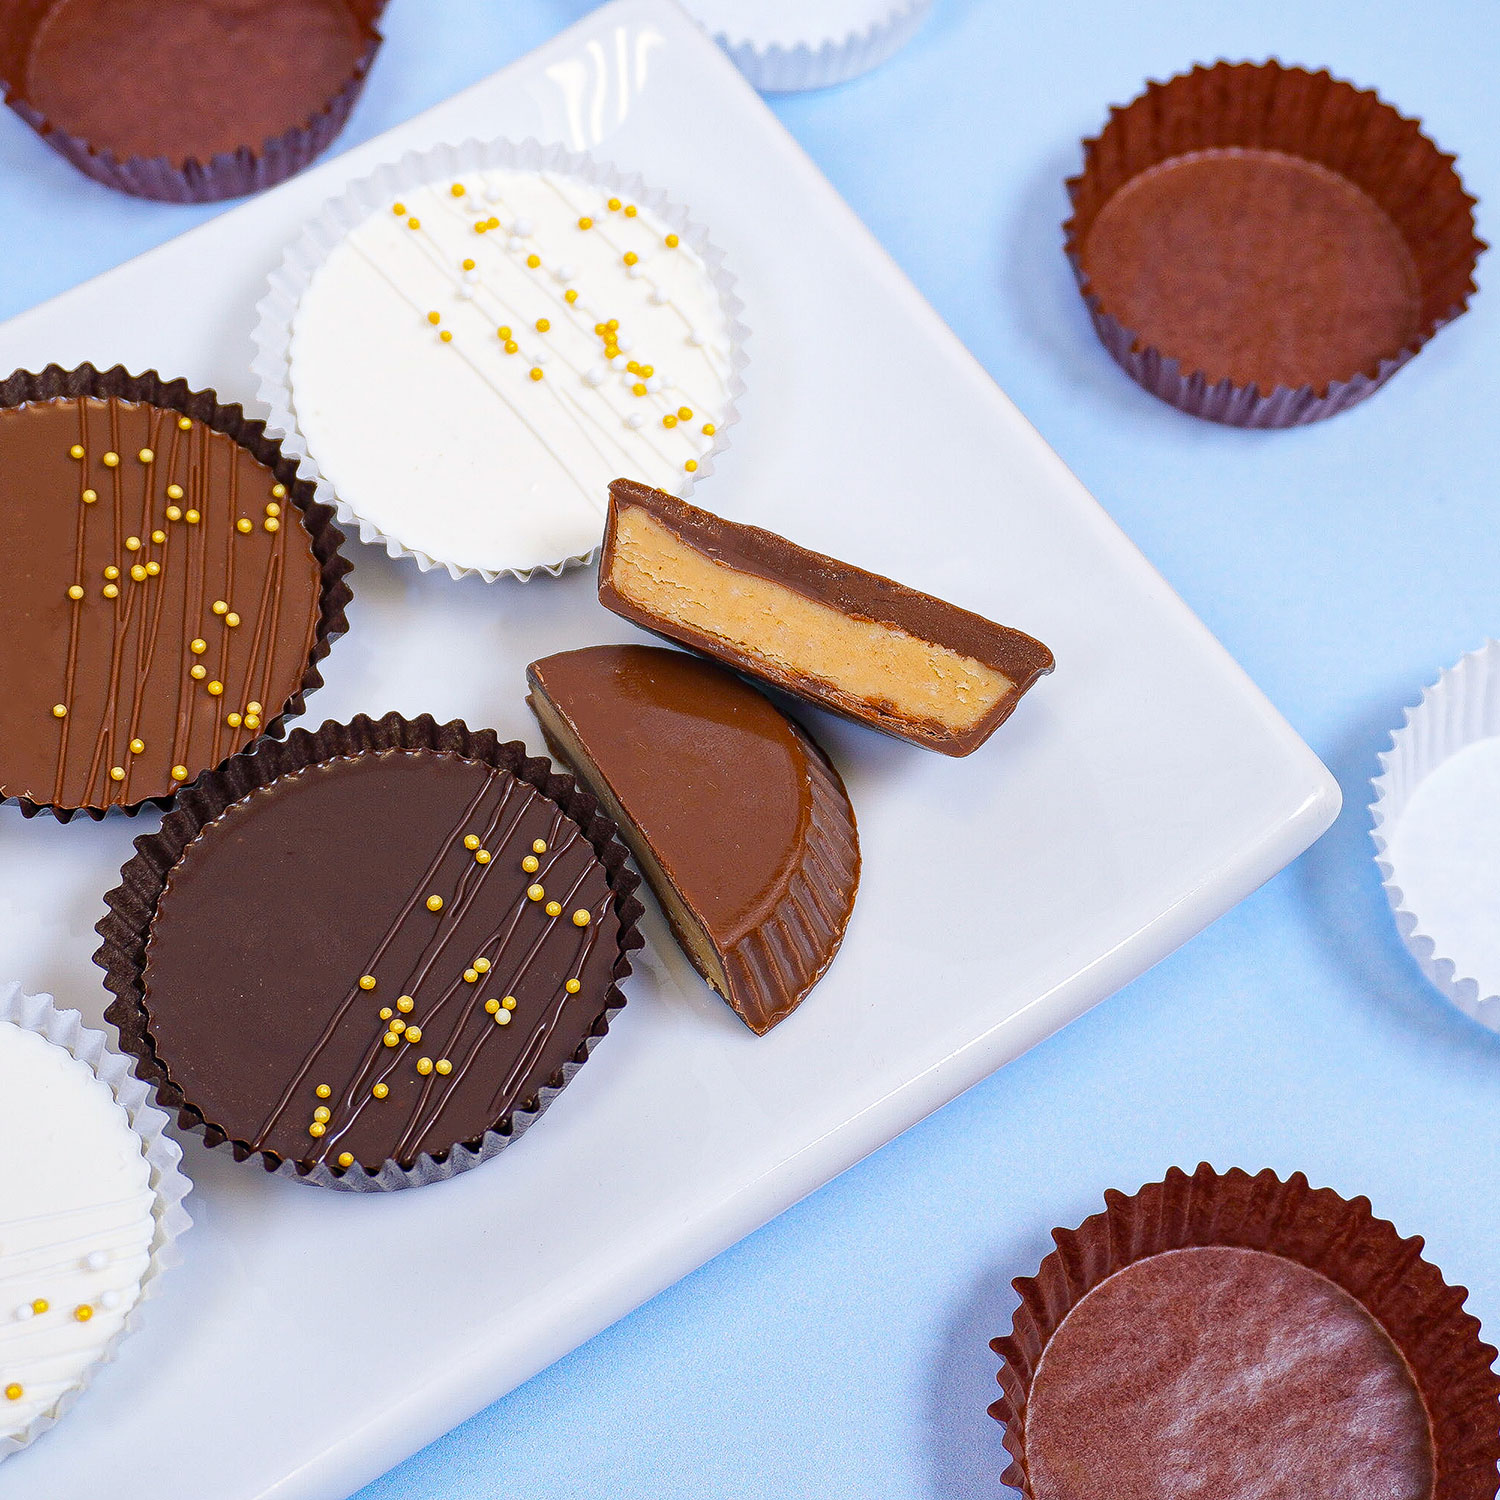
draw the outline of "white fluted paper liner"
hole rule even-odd
[[[1393,733],[1391,748],[1380,755],[1381,773],[1373,782],[1372,831],[1377,865],[1402,938],[1430,982],[1456,1006],[1492,1030],[1500,1030],[1500,845],[1482,833],[1498,821],[1485,810],[1500,807],[1500,642],[1491,640],[1442,673]],[[1444,786],[1441,802],[1416,798],[1427,779],[1465,752],[1472,752],[1444,776],[1463,778]],[[1435,857],[1429,843],[1460,828],[1464,830]],[[1420,861],[1411,849],[1414,839],[1423,847]],[[1453,934],[1459,935],[1455,951],[1447,951]]]
[[[713,471],[715,458],[728,447],[727,429],[738,419],[737,402],[744,391],[745,343],[748,331],[738,316],[744,311],[722,251],[710,242],[709,232],[663,192],[591,156],[529,139],[472,140],[407,154],[349,185],[341,196],[331,199],[286,250],[282,263],[271,275],[269,290],[258,304],[251,371],[258,379],[257,397],[269,410],[266,429],[299,464],[299,474],[316,482],[318,500],[333,507],[342,524],[357,527],[362,542],[383,545],[392,558],[410,557],[424,572],[442,566],[456,579],[473,574],[492,582],[505,575],[526,583],[539,571],[557,577],[567,568],[591,563],[598,546],[573,555],[522,560],[501,569],[476,568],[432,555],[382,531],[359,514],[357,497],[337,494],[320,472],[297,422],[290,376],[292,325],[298,304],[317,269],[349,232],[403,193],[455,176],[493,168],[559,172],[638,203],[664,221],[702,259],[718,295],[731,343],[728,405],[695,475],[685,476],[683,498]]]
[[[88,1066],[110,1089],[142,1143],[154,1199],[152,1212],[155,1225],[149,1263],[140,1283],[140,1293],[120,1330],[81,1377],[54,1405],[13,1436],[0,1438],[0,1460],[22,1449],[55,1424],[85,1390],[99,1366],[114,1360],[121,1341],[139,1325],[144,1303],[158,1291],[161,1274],[181,1261],[177,1239],[193,1222],[182,1204],[193,1185],[180,1169],[181,1149],[164,1131],[170,1117],[151,1102],[151,1088],[134,1076],[130,1058],[108,1050],[106,1034],[84,1026],[79,1011],[57,1009],[49,995],[26,995],[18,982],[0,983],[0,1020],[36,1033]]]
[[[913,37],[931,10],[932,0],[755,0],[684,0],[684,4],[756,89],[765,92],[790,92],[823,88],[851,80],[883,63]]]

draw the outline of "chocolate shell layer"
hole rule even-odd
[[[7,0],[10,52],[24,46],[22,55],[4,60],[28,115],[119,160],[163,158],[175,168],[245,148],[255,152],[266,142],[307,126],[366,62],[374,39],[370,23],[345,0],[49,0]]]
[[[552,748],[574,768],[619,827],[693,964],[756,1033],[763,1034],[793,1010],[827,969],[844,935],[858,883],[859,855],[854,816],[841,780],[819,747],[760,692],[710,661],[661,648],[626,645],[589,647],[535,661],[529,669],[530,701]]]
[[[258,737],[300,692],[318,640],[324,574],[303,512],[269,466],[233,438],[176,410],[113,397],[77,396],[0,408],[0,513],[5,520],[13,569],[0,597],[0,648],[7,691],[0,698],[0,795],[35,806],[97,811],[173,794],[185,781]]]
[[[1433,1458],[1426,1413],[1410,1372],[1390,1338],[1354,1298],[1318,1273],[1281,1257],[1250,1249],[1219,1246],[1175,1250],[1131,1264],[1088,1294],[1054,1332],[1030,1391],[1025,1448],[1033,1500],[1090,1500],[1106,1494],[1137,1500],[1179,1500],[1187,1492],[1229,1500],[1430,1500]]]
[[[375,1172],[390,1160],[405,1168],[509,1128],[513,1110],[536,1110],[538,1093],[583,1055],[606,1010],[624,1003],[612,984],[623,946],[613,884],[589,835],[561,806],[518,775],[477,758],[425,749],[393,749],[324,759],[260,785],[224,809],[186,846],[166,879],[145,950],[142,1002],[152,1057],[187,1110],[243,1155],[260,1151],[267,1163]]]
[[[1051,651],[1030,636],[795,544],[760,528],[731,523],[648,486],[621,479],[614,482],[599,575],[599,599],[607,608],[669,639],[679,641],[809,701],[906,740],[958,757],[972,752],[1006,719],[1032,684],[1054,667]]]

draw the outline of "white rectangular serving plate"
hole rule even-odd
[[[124,361],[247,400],[253,309],[286,242],[344,182],[409,149],[472,136],[531,135],[593,150],[689,204],[730,258],[752,334],[742,423],[697,499],[1037,634],[1059,662],[986,748],[955,762],[810,711],[805,716],[843,771],[860,821],[865,874],[844,950],[802,1010],[758,1040],[697,980],[653,906],[627,1010],[538,1128],[492,1163],[438,1187],[365,1198],[305,1188],[186,1141],[195,1227],[144,1326],[55,1433],[0,1466],[0,1500],[156,1500],[164,1494],[231,1500],[337,1500],[515,1386],[1132,979],[1279,870],[1331,824],[1340,797],[1326,770],[969,356],[730,65],[668,0],[617,0],[516,64],[421,116],[0,327],[0,369]],[[525,584],[454,581],[353,543],[355,604],[304,722],[393,709],[464,718],[541,745],[523,699],[525,663],[556,649],[638,636],[596,604],[590,571]],[[91,959],[104,891],[155,814],[65,825],[0,813],[0,978],[14,976],[97,1018],[105,998]]]

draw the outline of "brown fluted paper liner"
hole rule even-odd
[[[320,571],[320,609],[313,647],[299,688],[264,725],[261,736],[280,737],[288,719],[304,712],[306,696],[324,683],[319,667],[335,640],[347,630],[346,608],[353,595],[346,578],[353,568],[341,551],[345,536],[334,523],[334,510],[315,499],[315,483],[299,478],[296,458],[284,455],[279,442],[265,435],[265,422],[247,418],[239,404],[222,404],[212,390],[193,390],[184,379],[165,381],[154,369],[135,376],[119,365],[102,372],[87,363],[70,370],[51,364],[38,373],[18,369],[0,383],[0,409],[63,398],[117,398],[179,412],[232,439],[270,469],[287,490],[287,499],[302,515]],[[25,817],[49,810],[64,824],[80,811],[96,821],[117,810],[133,816],[146,806],[170,807],[176,799],[172,795],[143,799],[116,809],[68,808],[15,799]]]
[[[382,39],[378,24],[387,0],[342,0],[366,39],[352,71],[332,83],[325,102],[310,117],[285,132],[263,141],[246,141],[232,151],[215,154],[205,161],[190,157],[178,163],[164,157],[116,156],[52,122],[26,95],[26,64],[37,30],[56,8],[57,0],[0,0],[0,92],[6,103],[52,147],[86,175],[113,189],[140,197],[181,203],[218,201],[264,190],[301,171],[326,149],[342,129],[360,95]],[[107,77],[98,86],[108,91]]]
[[[1191,1176],[1178,1169],[1133,1195],[1106,1192],[1106,1208],[1074,1230],[1054,1229],[1055,1250],[1044,1259],[1036,1275],[1013,1282],[1021,1300],[1010,1333],[990,1345],[1003,1361],[998,1377],[1004,1395],[988,1409],[1006,1427],[1004,1441],[1012,1461],[1001,1479],[1033,1497],[1026,1445],[1028,1399],[1046,1348],[1070,1312],[1094,1289],[1121,1269],[1157,1254],[1190,1247],[1237,1247],[1267,1252],[1316,1271],[1354,1298],[1395,1345],[1407,1367],[1429,1418],[1434,1476],[1431,1500],[1494,1500],[1500,1456],[1500,1381],[1490,1368],[1497,1352],[1481,1341],[1479,1321],[1463,1311],[1466,1289],[1447,1285],[1438,1269],[1421,1258],[1422,1239],[1401,1237],[1393,1225],[1374,1216],[1368,1198],[1345,1199],[1329,1189],[1313,1189],[1301,1172],[1283,1182],[1272,1172],[1217,1171],[1203,1163]]]
[[[285,742],[263,741],[182,791],[159,832],[136,839],[134,856],[121,870],[121,884],[106,896],[107,913],[96,928],[103,941],[93,958],[105,971],[105,985],[116,997],[104,1014],[119,1029],[121,1048],[135,1057],[137,1075],[154,1086],[158,1103],[176,1113],[180,1127],[201,1132],[208,1147],[229,1146],[238,1162],[258,1155],[265,1169],[302,1182],[354,1191],[390,1190],[441,1181],[494,1156],[535,1121],[581,1066],[626,1001],[618,985],[631,971],[630,953],[645,944],[637,926],[644,909],[634,895],[640,879],[626,864],[627,854],[614,825],[572,775],[557,773],[545,757],[530,756],[521,742],[502,743],[492,730],[471,730],[459,720],[440,725],[428,714],[411,721],[394,712],[378,720],[358,715],[348,725],[329,721],[315,732],[294,729]],[[147,943],[157,907],[172,870],[188,844],[230,805],[280,777],[332,759],[391,749],[426,749],[459,755],[507,771],[556,804],[584,833],[606,871],[619,924],[618,953],[603,1006],[568,1063],[541,1090],[538,1096],[503,1114],[482,1137],[457,1144],[436,1156],[422,1155],[410,1169],[388,1160],[377,1173],[357,1168],[340,1173],[322,1163],[310,1171],[276,1153],[230,1137],[187,1098],[155,1053],[143,985]]]
[[[1162,399],[1196,416],[1243,427],[1286,427],[1329,417],[1369,396],[1467,305],[1482,243],[1474,234],[1473,204],[1452,164],[1411,120],[1371,93],[1331,76],[1273,62],[1199,66],[1115,108],[1099,137],[1084,142],[1084,170],[1067,183],[1072,205],[1064,243],[1100,340],[1133,379]]]

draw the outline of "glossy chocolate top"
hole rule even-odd
[[[343,1153],[371,1169],[476,1141],[518,1105],[528,1105],[580,1047],[607,1006],[620,933],[607,874],[582,830],[553,802],[510,773],[451,753],[391,749],[321,762],[247,794],[199,833],[170,873],[147,946],[143,1004],[158,1059],[191,1105],[241,1146],[341,1168]]]
[[[52,0],[47,6],[22,5],[36,14],[24,56],[20,93],[49,123],[120,159],[165,157],[176,166],[246,147],[256,150],[271,139],[308,124],[350,80],[374,38],[345,0]]]
[[[231,438],[167,409],[116,399],[77,398],[0,409],[0,513],[5,519],[12,568],[0,596],[0,648],[7,691],[0,695],[0,795],[63,808],[125,806],[165,794],[255,738],[300,688],[315,643],[320,607],[320,567],[302,516],[268,468]]]
[[[1398,1350],[1366,1310],[1334,1283],[1293,1261],[1255,1250],[1211,1246],[1170,1251],[1133,1263],[1100,1284],[1070,1311],[1047,1345],[1031,1388],[1026,1414],[1025,1445],[1032,1500],[1197,1500],[1430,1500],[1434,1472],[1428,1423],[1421,1398]]]
[[[561,653],[533,663],[527,675],[564,716],[634,824],[720,946],[730,947],[774,913],[797,866],[812,814],[807,745],[788,719],[759,691],[717,665],[682,652],[636,645],[603,646]]]
[[[1163,161],[1125,183],[1099,212],[1081,248],[1081,265],[1102,308],[1148,345],[1181,362],[1185,374],[1200,371],[1212,382],[1227,377],[1268,394],[1277,387],[1324,389],[1331,380],[1347,380],[1416,342],[1421,325],[1422,289],[1411,251],[1390,216],[1355,184],[1323,165],[1281,152],[1237,147],[1202,151]]]
[[[710,559],[794,589],[849,616],[880,622],[967,656],[1005,674],[1016,684],[1018,695],[1054,665],[1051,651],[1041,642],[943,600],[798,545],[762,528],[731,522],[659,490],[624,479],[611,483],[611,523],[617,506],[638,505]],[[608,587],[608,556],[613,537],[612,523],[606,533],[605,556],[600,569],[600,598],[607,607],[634,619],[637,615]]]

